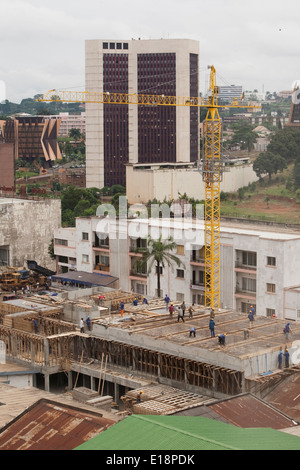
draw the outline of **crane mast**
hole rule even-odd
[[[51,90],[40,97],[36,101],[61,102],[77,102],[111,104],[129,104],[159,106],[172,106],[203,107],[207,108],[207,114],[204,123],[204,153],[202,161],[202,178],[205,185],[205,214],[204,218],[205,230],[205,305],[214,308],[219,308],[220,304],[220,184],[222,180],[223,168],[221,145],[221,136],[222,124],[218,108],[246,108],[250,111],[255,108],[260,110],[260,106],[254,105],[241,104],[237,98],[229,105],[219,105],[217,100],[218,90],[216,79],[216,71],[214,66],[210,66],[210,76],[208,94],[207,98],[193,97],[184,97],[156,95],[93,92],[63,91]]]

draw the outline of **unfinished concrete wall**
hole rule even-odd
[[[13,266],[27,266],[27,259],[36,260],[38,264],[44,267],[55,270],[55,261],[51,259],[48,252],[48,248],[54,235],[54,230],[61,226],[61,201],[57,199],[48,199],[32,200],[20,199],[0,198],[0,246],[5,245],[9,246],[10,256],[10,264]]]

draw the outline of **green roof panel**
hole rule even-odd
[[[257,428],[245,429],[204,417],[141,415],[131,415],[78,447],[74,450],[300,450],[300,438],[289,434],[268,428]]]

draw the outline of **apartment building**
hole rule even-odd
[[[154,297],[157,295],[157,274],[154,266],[150,273],[138,263],[141,256],[135,249],[147,247],[146,235],[157,236],[162,233],[164,237],[171,235],[177,243],[176,253],[183,265],[161,268],[161,288],[164,294],[168,293],[173,300],[184,300],[188,303],[204,304],[204,274],[205,270],[204,247],[204,221],[189,221],[182,230],[181,220],[170,219],[158,220],[150,219],[113,221],[113,226],[108,224],[108,218],[90,217],[81,217],[76,219],[76,228],[56,228],[54,249],[57,259],[57,270],[75,270],[93,273],[110,274],[119,278],[120,289]],[[265,226],[251,225],[247,226],[227,223],[221,225],[221,253],[220,296],[221,306],[246,313],[252,304],[260,315],[297,320],[300,313],[297,303],[299,297],[297,286],[300,286],[300,273],[298,268],[300,260],[300,234],[289,230]]]
[[[125,185],[126,181],[125,164],[130,163],[184,162],[196,161],[199,156],[199,108],[176,106],[149,106],[117,104],[86,103],[86,163],[87,187],[102,187],[106,185],[120,184]],[[91,92],[177,96],[199,96],[199,42],[185,39],[161,39],[157,40],[131,40],[127,41],[105,40],[86,40],[86,89]]]
[[[60,124],[58,136],[61,137],[68,137],[71,129],[78,129],[81,134],[85,134],[85,112],[81,112],[80,114],[71,114],[68,112],[61,112],[57,115],[44,116],[44,118],[60,120]]]

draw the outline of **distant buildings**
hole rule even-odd
[[[33,160],[37,158],[41,158],[48,162],[62,158],[57,139],[59,130],[60,120],[46,118],[41,116],[17,116],[12,119],[0,122],[3,137],[6,143],[10,143],[14,144],[14,156],[15,160],[19,158]]]
[[[0,174],[0,190],[2,186],[3,187],[10,188],[14,187],[15,181],[14,155],[14,145],[11,143],[7,143],[1,142],[0,138],[0,169],[1,167]]]
[[[101,188],[106,185],[120,184],[124,185],[126,180],[125,163],[193,162],[197,160],[199,155],[199,108],[172,106],[147,106],[86,103],[86,168],[87,186]],[[177,96],[199,96],[199,42],[182,39],[138,40],[120,41],[119,40],[86,40],[86,89],[93,92],[132,94],[132,93]]]
[[[218,100],[222,100],[222,101],[230,103],[235,98],[241,98],[243,91],[243,90],[242,86],[236,85],[232,85],[228,86],[219,86]]]
[[[61,112],[57,115],[45,115],[44,118],[52,119],[56,119],[60,121],[60,124],[58,134],[59,137],[65,137],[69,136],[70,130],[73,129],[78,129],[81,134],[85,134],[85,123],[86,119],[85,116],[85,112],[81,112],[81,114],[71,114],[68,112]]]
[[[108,233],[108,218],[92,217],[78,217],[74,228],[57,228],[54,233],[54,252],[56,256],[58,269],[84,271],[90,273],[110,274],[119,278],[120,288],[125,291],[130,291],[151,297],[157,297],[157,275],[154,266],[150,273],[139,265],[141,255],[136,252],[137,248],[147,247],[145,233],[157,237],[159,233],[172,236],[178,245],[175,253],[185,266],[161,267],[161,287],[163,294],[168,293],[171,299],[189,303],[203,304],[204,300],[205,278],[204,221],[189,220],[184,226],[182,218],[144,219],[119,219],[111,225]],[[220,236],[221,248],[220,300],[221,307],[228,308],[247,314],[251,305],[255,307],[257,314],[265,316],[299,320],[300,312],[298,304],[299,292],[300,278],[299,266],[300,260],[300,237],[298,233],[284,229],[270,227],[266,225],[252,224],[246,226],[240,223],[222,223]]]

